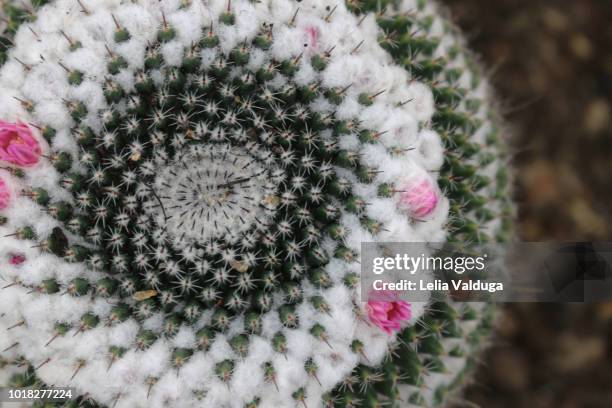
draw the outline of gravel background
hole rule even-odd
[[[456,22],[465,32],[471,47],[480,54],[503,104],[505,116],[514,135],[515,163],[517,170],[516,197],[519,207],[518,234],[523,241],[555,240],[560,241],[595,240],[612,242],[612,184],[610,180],[612,155],[612,1],[602,0],[444,0]],[[612,407],[612,302],[592,305],[524,304],[507,305],[499,324],[498,334],[486,355],[474,381],[461,400],[457,400],[453,407],[524,407],[535,408]]]

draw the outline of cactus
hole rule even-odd
[[[0,378],[14,385],[50,384],[76,387],[83,405],[124,407],[191,406],[270,407],[440,406],[463,381],[492,324],[493,308],[487,304],[458,304],[435,294],[429,302],[406,305],[399,329],[386,332],[373,322],[359,294],[360,242],[416,241],[487,242],[508,240],[512,215],[503,134],[488,95],[487,84],[456,32],[430,1],[310,1],[270,0],[156,1],[55,0],[4,4],[6,25],[0,52],[0,153],[2,185],[0,267],[4,281],[0,293]]]

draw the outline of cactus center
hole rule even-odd
[[[176,246],[188,244],[204,243],[212,239],[222,238],[228,241],[235,241],[240,235],[253,227],[263,229],[276,211],[275,198],[277,194],[277,186],[270,171],[263,167],[258,159],[249,155],[244,149],[225,144],[219,145],[195,145],[180,154],[171,162],[160,169],[153,185],[153,193],[146,208],[150,211],[157,223],[171,235]]]

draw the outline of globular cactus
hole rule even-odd
[[[430,406],[442,404],[464,378],[491,325],[492,309],[486,304],[459,304],[437,297],[426,303],[367,302],[359,297],[361,242],[490,242],[508,239],[511,214],[504,142],[483,77],[455,31],[430,1],[222,0],[40,0],[33,3],[5,2],[0,71],[0,237],[0,333],[0,379],[14,386],[49,384],[75,387],[80,397],[73,405],[129,407],[337,407]]]

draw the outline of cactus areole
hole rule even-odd
[[[361,242],[503,241],[508,238],[510,210],[504,142],[484,80],[456,32],[431,1],[221,0],[38,0],[31,3],[4,2],[0,52],[0,284],[0,385],[74,387],[79,398],[70,403],[114,407],[359,407],[439,405],[460,384],[490,326],[491,306],[484,304],[460,304],[437,298],[419,304],[400,301],[368,303],[359,297]]]

